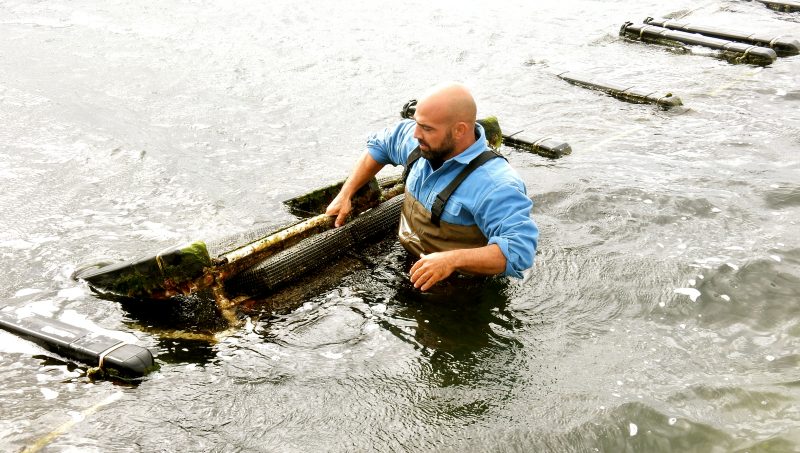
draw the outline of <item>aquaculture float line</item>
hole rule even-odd
[[[514,135],[502,135],[502,142],[505,146],[533,153],[546,158],[555,159],[571,154],[572,150],[571,146],[567,143],[559,140],[548,137],[544,137],[537,139],[531,139]]]
[[[707,26],[686,23],[682,23],[669,19],[656,19],[649,17],[644,20],[644,24],[657,26],[673,30],[699,34],[706,36],[758,46],[773,49],[779,57],[798,55],[800,52],[800,41],[791,37],[783,36],[774,36],[752,33],[746,33],[730,30],[725,30]]]
[[[647,90],[643,90],[630,85],[623,85],[591,77],[570,72],[558,73],[558,77],[572,84],[582,87],[603,92],[623,101],[637,103],[658,105],[664,108],[669,108],[683,105],[681,99],[671,93],[659,93]]]
[[[671,46],[696,45],[721,51],[723,57],[735,63],[745,63],[765,66],[774,62],[778,55],[771,49],[705,36],[698,34],[669,29],[653,25],[637,24],[627,22],[620,28],[620,35],[632,39],[652,43]]]

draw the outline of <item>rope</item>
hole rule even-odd
[[[128,343],[123,341],[119,343],[118,343],[102,352],[99,356],[99,363],[98,368],[103,369],[104,367],[104,360],[106,356],[107,355],[116,350],[128,344],[130,343]]]
[[[737,62],[745,62],[745,61],[751,50],[757,47],[758,46],[748,46],[750,47],[746,48],[742,55],[742,56],[737,59]]]

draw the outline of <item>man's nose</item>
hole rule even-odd
[[[416,125],[414,129],[414,132],[413,137],[418,140],[420,140],[422,137],[421,129],[419,125]]]

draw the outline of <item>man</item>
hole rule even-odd
[[[340,192],[328,207],[326,213],[336,217],[335,226],[341,226],[352,209],[351,200],[353,194],[387,164],[406,165],[406,189],[400,224],[399,238],[404,247],[419,259],[410,269],[410,279],[415,287],[424,291],[456,272],[474,275],[492,275],[501,274],[521,278],[522,272],[533,264],[538,237],[538,229],[530,216],[532,202],[527,196],[524,184],[504,158],[488,150],[484,129],[476,122],[476,104],[470,92],[461,84],[449,84],[435,89],[418,102],[414,120],[405,120],[370,137],[366,148]]]

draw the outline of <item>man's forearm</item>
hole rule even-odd
[[[491,244],[480,248],[454,250],[421,255],[420,259],[413,265],[410,271],[410,278],[415,287],[425,291],[440,281],[448,277],[454,272],[458,271],[474,275],[495,275],[504,271],[506,266],[506,259],[498,245]]]
[[[356,191],[362,187],[382,169],[384,165],[379,163],[372,157],[368,151],[365,151],[358,160],[353,170],[342,187],[340,193],[349,199],[354,195]]]
[[[486,246],[472,249],[461,249],[448,252],[453,254],[455,269],[460,272],[475,275],[495,275],[504,272],[506,268],[506,259],[498,245],[491,244]]]
[[[343,185],[339,193],[329,205],[326,210],[326,214],[330,216],[335,216],[334,225],[337,227],[343,225],[352,209],[351,199],[357,190],[363,186],[380,171],[384,164],[378,163],[366,150],[358,160],[355,167],[348,178]]]

